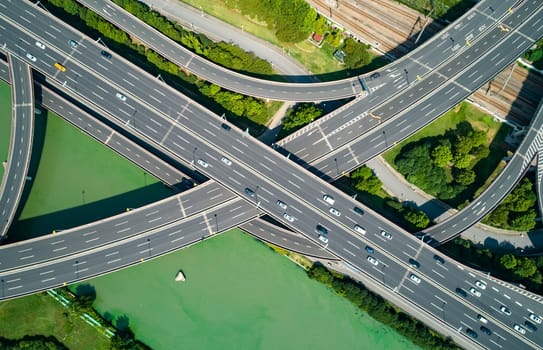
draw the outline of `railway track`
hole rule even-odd
[[[382,52],[389,53],[396,57],[401,57],[409,52],[442,29],[443,25],[435,21],[429,21],[422,36],[416,45],[414,42],[425,21],[424,16],[414,10],[390,0],[340,0],[338,8],[332,10],[332,19],[337,23]],[[473,94],[471,99],[500,117],[506,117],[523,124],[527,124],[535,112],[538,102],[543,96],[543,78],[536,74],[530,74],[522,68],[516,67],[504,89],[503,87],[511,70],[510,66],[488,83]],[[330,17],[330,9],[325,0],[307,0],[309,4],[325,15]]]

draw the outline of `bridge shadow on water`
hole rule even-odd
[[[10,229],[5,243],[11,243],[52,233],[53,230],[60,231],[95,221],[125,212],[129,208],[136,208],[148,204],[175,194],[175,192],[161,183],[157,183],[148,186],[105,199],[77,206],[63,210],[15,222]]]

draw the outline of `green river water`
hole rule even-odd
[[[304,270],[258,241],[238,230],[234,230],[192,247],[143,264],[88,281],[97,291],[96,308],[107,317],[126,317],[137,337],[155,349],[370,349],[374,350],[417,349],[412,343],[358,310],[348,302],[323,285],[308,278]],[[174,277],[179,269],[184,270],[187,282],[175,282]]]

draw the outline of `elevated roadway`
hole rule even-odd
[[[455,329],[459,327],[477,327],[463,313],[482,312],[489,317],[498,333],[504,333],[508,343],[517,348],[523,342],[533,347],[537,347],[530,338],[520,337],[510,331],[509,319],[501,315],[488,316],[491,310],[487,299],[469,298],[467,302],[454,294],[454,286],[473,283],[472,277],[464,277],[446,272],[447,278],[434,274],[431,263],[435,252],[400,229],[388,223],[381,227],[383,223],[377,215],[368,210],[362,219],[369,234],[362,237],[353,238],[352,225],[345,214],[338,218],[328,215],[328,207],[319,201],[324,191],[336,197],[339,212],[348,213],[355,203],[352,199],[295,166],[286,159],[266,148],[237,130],[221,131],[219,119],[189,101],[174,110],[182,110],[180,114],[170,117],[168,103],[173,100],[178,106],[185,98],[155,80],[127,89],[126,103],[139,104],[138,113],[147,117],[140,121],[136,129],[147,138],[170,149],[175,149],[178,156],[187,162],[193,161],[199,171],[217,178],[237,194],[245,197],[244,186],[251,186],[256,195],[248,202],[261,208],[280,221],[316,240],[313,233],[316,222],[320,222],[330,230],[330,241],[327,248],[343,259],[397,293],[428,314],[439,317],[443,311],[436,312],[430,303],[432,294],[445,298],[455,307],[446,315],[445,326]],[[416,273],[422,278],[419,284],[408,285],[406,279],[410,268],[402,253],[409,246],[414,247],[413,253],[418,260],[429,258],[421,265],[426,265],[428,270],[419,269]],[[83,96],[91,96],[90,87],[99,86],[80,70],[79,86],[74,91]],[[300,219],[290,223],[283,218],[283,212],[275,204],[275,198],[284,196],[285,190],[290,212]],[[149,104],[145,89],[156,89],[173,97],[156,106]],[[375,255],[379,262],[380,268],[375,269],[369,266],[362,249],[365,242],[376,247]],[[118,103],[113,94],[107,94],[93,102],[111,110],[109,103]],[[394,241],[381,239],[380,228],[394,233]],[[227,156],[232,161],[232,165],[220,165],[221,156]],[[198,165],[197,159],[208,160],[208,168]],[[487,343],[494,339],[480,336],[478,342]],[[263,156],[268,158],[267,163],[275,168],[270,170],[262,162]],[[126,123],[132,119],[118,115],[119,122]],[[107,78],[101,80],[117,79],[111,71]],[[178,145],[190,144],[190,149],[180,149]],[[68,70],[78,68],[65,62]],[[174,120],[183,118],[182,127]],[[278,183],[277,178],[290,180],[283,183]],[[209,134],[212,139],[200,137]],[[213,137],[213,132],[221,137]],[[352,240],[362,240],[362,244]],[[141,71],[140,78],[146,75]],[[48,70],[40,67],[46,74]]]
[[[34,120],[34,107],[33,84],[31,69],[29,65],[15,54],[10,54],[8,58],[10,62],[10,74],[12,85],[12,124],[11,137],[6,170],[0,186],[0,237],[3,237],[7,232],[12,221],[17,211],[18,206],[27,178],[27,174],[30,162],[33,138]]]
[[[303,190],[298,191],[294,189],[296,186],[284,183],[278,184],[275,177],[284,178],[287,172],[299,172],[298,168],[293,168],[292,164],[277,155],[263,149],[250,138],[245,138],[244,142],[248,145],[239,145],[235,142],[242,139],[243,135],[236,130],[229,131],[229,135],[224,135],[219,139],[215,139],[209,142],[196,135],[202,135],[206,133],[200,124],[207,125],[204,121],[208,120],[210,125],[221,123],[217,120],[210,120],[208,115],[197,106],[189,105],[182,111],[185,117],[192,116],[181,129],[185,128],[190,129],[192,136],[187,133],[183,133],[183,137],[191,138],[190,144],[199,146],[192,152],[179,152],[181,157],[186,161],[195,160],[195,151],[199,150],[204,153],[198,153],[215,160],[217,160],[221,153],[217,154],[218,150],[229,150],[228,146],[233,142],[237,147],[241,147],[245,157],[253,158],[250,154],[258,151],[260,158],[263,153],[278,164],[275,173],[270,174],[268,170],[260,164],[247,164],[242,161],[238,154],[230,153],[231,160],[242,167],[237,166],[236,170],[241,173],[246,179],[252,178],[248,182],[254,184],[262,181],[262,177],[266,178],[266,185],[257,186],[255,190],[260,190],[258,205],[262,199],[261,207],[268,212],[274,212],[276,218],[283,221],[281,213],[276,213],[277,209],[271,206],[265,201],[266,197],[277,197],[277,194],[270,194],[271,191],[277,189],[281,192],[286,191],[291,195],[289,202],[293,208],[298,208],[302,214],[305,210],[309,215],[302,215],[307,218],[307,222],[296,221],[288,225],[303,232],[312,232],[314,226],[314,220],[323,220],[330,230],[335,233],[330,241],[328,248],[333,251],[342,258],[347,260],[359,268],[367,273],[376,273],[370,268],[368,271],[364,261],[360,262],[356,257],[358,255],[347,249],[353,249],[347,242],[351,236],[350,230],[344,230],[351,225],[347,222],[343,221],[345,216],[340,219],[328,216],[326,207],[323,208],[321,203],[310,204],[308,195],[315,200],[315,198],[320,198],[321,193],[317,195],[309,195],[309,193],[321,188],[326,188],[326,192],[333,193],[337,200],[341,197],[341,207],[338,206],[340,211],[347,212],[352,204],[349,199],[340,193],[307,174],[303,174],[305,182],[304,184],[297,183],[299,187],[304,186]],[[376,255],[383,266],[392,266],[395,268],[389,269],[395,273],[385,275],[387,279],[392,276],[390,283],[396,286],[393,290],[404,296],[409,296],[409,301],[417,298],[407,293],[413,292],[411,288],[420,288],[416,290],[424,294],[436,287],[439,295],[444,287],[439,284],[435,284],[432,278],[426,275],[423,276],[423,281],[430,281],[429,285],[422,288],[411,286],[407,286],[404,290],[401,283],[407,274],[401,273],[402,269],[408,268],[406,263],[396,258],[398,255],[391,251],[398,248],[398,244],[405,247],[407,245],[395,242],[405,239],[412,240],[412,237],[400,234],[395,236],[394,244],[385,244],[386,241],[382,242],[378,241],[380,236],[378,233],[379,229],[374,221],[375,218],[367,213],[365,217],[368,226],[373,225],[367,230],[373,234],[360,238],[362,241],[371,240],[372,244],[380,247],[379,251],[388,252],[381,255]],[[145,111],[144,115],[151,115],[155,118],[162,118],[153,122],[166,123],[166,119],[162,116],[170,114],[163,109],[168,107],[162,105],[154,106],[154,109],[160,110],[161,115],[156,116],[152,111]],[[147,124],[139,125],[138,130],[147,137],[156,141],[156,136],[152,136],[153,131],[141,130],[141,128],[146,129],[152,128],[153,119],[147,119]],[[199,169],[205,173],[214,173],[223,179],[225,170],[218,167],[215,162],[211,162],[212,166],[207,170]],[[428,294],[423,301],[415,303],[431,314],[435,315],[428,303]],[[130,89],[130,103],[132,99],[143,101],[144,99],[138,89]],[[238,194],[243,193],[243,186],[232,185],[233,181],[228,186],[235,189]],[[402,232],[401,229],[390,227],[384,229],[390,230],[395,233]],[[172,124],[173,128],[169,131],[175,130],[174,136],[180,134],[177,134],[179,126]],[[172,147],[167,138],[161,141],[168,147]],[[507,342],[513,342],[519,340],[514,335],[513,338],[509,338]],[[458,297],[451,293],[452,301],[459,301]],[[448,323],[460,321],[453,316],[453,320],[447,320]],[[77,90],[83,90],[83,86],[88,84],[80,84]],[[496,322],[500,323],[499,327],[503,327],[503,320],[497,320]],[[452,281],[449,277],[446,282],[460,283],[460,281]],[[477,299],[471,301],[474,305],[479,303]],[[157,89],[163,88],[155,84],[151,84]],[[83,95],[86,95],[87,91],[77,91]],[[479,338],[481,342],[490,340]],[[423,251],[430,248],[422,246]],[[486,307],[483,305],[478,305],[474,307]],[[126,123],[129,119],[122,120]],[[394,275],[400,271],[400,275]],[[226,173],[230,172],[227,167]],[[386,245],[387,249],[381,247]],[[178,118],[183,118],[181,114]],[[227,178],[224,182],[229,182]],[[417,292],[415,296],[420,296]],[[460,310],[455,307],[455,311]],[[165,126],[169,128],[170,124]],[[162,132],[162,135],[168,135],[166,134]],[[318,215],[314,217],[313,213]],[[387,284],[384,280],[382,283]],[[308,225],[313,227],[305,227]],[[460,315],[462,319],[465,317]],[[397,284],[400,280],[400,285]],[[292,176],[293,181],[296,182]],[[268,194],[261,194],[263,192]]]
[[[364,77],[355,77],[343,80],[323,83],[297,84],[275,82],[248,77],[226,69],[206,60],[186,49],[128,13],[113,3],[103,0],[81,0],[80,2],[142,42],[169,60],[183,67],[192,73],[201,78],[227,89],[247,95],[275,100],[294,101],[323,101],[343,98],[359,95],[364,92]],[[449,57],[452,52],[460,51],[468,43],[474,42],[480,34],[491,28],[496,26],[497,21],[508,15],[510,8],[515,8],[517,1],[513,0],[500,1],[496,0],[485,0],[476,4],[473,9],[449,26],[446,33],[431,39],[408,57],[391,64],[386,68],[401,71],[405,69],[411,73],[411,80],[426,74]],[[384,77],[368,83],[371,89],[394,81],[394,78]]]
[[[540,149],[537,154],[537,171],[536,184],[538,203],[540,216],[543,216],[543,150]]]

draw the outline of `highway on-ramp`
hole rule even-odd
[[[0,186],[0,237],[3,237],[7,232],[12,221],[17,211],[18,205],[26,182],[28,169],[30,162],[33,138],[34,122],[34,107],[33,84],[31,69],[29,65],[14,54],[10,54],[8,58],[10,62],[10,73],[12,85],[12,126],[10,144],[6,170]]]

